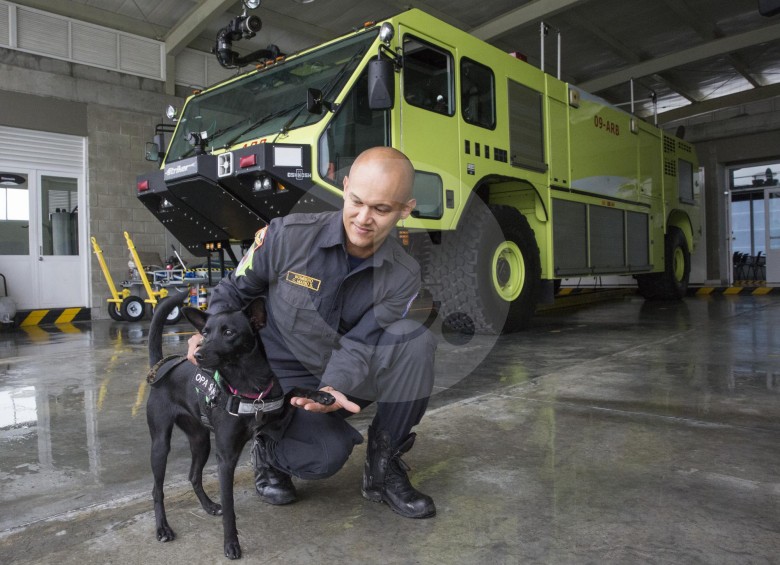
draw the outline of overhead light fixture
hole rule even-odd
[[[261,0],[243,0],[244,6],[248,9],[254,9],[258,8],[261,2]]]
[[[315,0],[292,0],[295,2],[301,4],[307,4],[312,2]]]

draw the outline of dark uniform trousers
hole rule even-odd
[[[370,361],[369,381],[356,391],[350,391],[349,398],[362,407],[377,401],[377,410],[372,425],[376,430],[385,430],[389,433],[394,445],[398,445],[410,434],[412,427],[419,423],[426,409],[433,385],[436,338],[427,328],[416,321],[405,319],[394,323],[384,332]],[[361,434],[345,420],[352,414],[345,410],[322,414],[297,409],[279,441],[267,443],[268,463],[289,474],[304,479],[317,479],[331,477],[344,465],[355,445],[363,442]],[[319,377],[311,375],[296,376],[280,377],[280,383],[286,392],[295,387],[320,388]]]

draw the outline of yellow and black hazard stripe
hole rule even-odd
[[[713,295],[736,296],[756,296],[771,295],[780,295],[780,287],[756,286],[721,286],[717,287],[688,287],[688,296],[708,296]]]
[[[87,321],[91,319],[91,312],[90,308],[80,307],[64,308],[41,309],[26,311],[18,311],[14,319],[14,325],[19,327],[48,325],[67,324],[78,321]]]

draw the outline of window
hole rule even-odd
[[[29,255],[29,218],[30,214],[29,199],[29,194],[26,175],[19,175],[11,173],[0,173],[0,255]]]
[[[679,198],[681,202],[692,204],[696,201],[694,199],[693,168],[692,163],[681,159],[678,162],[678,176]]]
[[[544,171],[546,170],[543,140],[542,97],[541,93],[508,79],[509,115],[511,165]]]
[[[490,129],[495,129],[495,99],[494,76],[492,70],[485,66],[469,59],[463,58],[460,65],[461,97],[461,110],[464,120],[469,123]]]
[[[42,176],[41,183],[42,237],[41,248],[43,255],[79,255],[78,226],[78,209],[77,205],[78,191],[78,181],[74,178],[64,177]]]
[[[425,172],[415,171],[414,188],[414,194],[417,204],[412,214],[413,217],[428,218],[441,218],[443,213],[443,185],[441,177],[436,174]]]
[[[447,115],[454,115],[453,79],[452,74],[452,58],[449,52],[430,45],[407,35],[404,40],[404,54],[403,83],[404,99],[410,104],[435,112]]]
[[[348,175],[351,166],[357,156],[363,151],[371,147],[388,145],[390,137],[388,111],[372,110],[368,105],[367,80],[367,68],[362,73],[340,106],[334,119],[320,138],[319,147],[319,173],[322,178],[341,188],[344,176]]]

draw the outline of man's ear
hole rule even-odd
[[[182,312],[186,319],[200,332],[206,324],[210,315],[204,311],[194,307],[186,306],[182,308]]]
[[[342,181],[343,185],[344,196],[346,199],[346,192],[348,188],[349,181],[349,177],[347,176],[345,176]]]
[[[401,215],[401,219],[406,219],[411,213],[415,208],[417,204],[416,199],[413,198],[407,201],[402,210]]]
[[[256,298],[245,310],[250,322],[252,329],[256,332],[265,327],[267,318],[265,303],[265,298]]]

